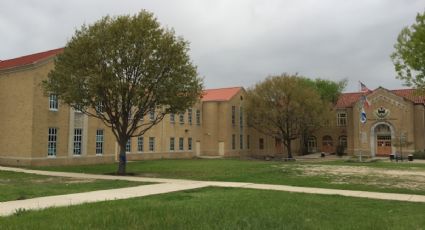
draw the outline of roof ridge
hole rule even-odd
[[[204,89],[207,90],[216,90],[229,89],[244,88],[241,86],[236,86],[232,87],[228,87],[218,88],[214,88]]]
[[[1,61],[11,61],[17,59],[23,58],[35,55],[38,55],[51,52],[53,51],[57,51],[62,50],[65,48],[63,47],[60,48],[52,49],[44,51],[33,53],[25,55],[20,56],[13,58],[2,60],[0,60]]]

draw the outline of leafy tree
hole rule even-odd
[[[89,116],[98,118],[113,131],[120,148],[118,174],[126,174],[126,159],[125,146],[130,137],[140,136],[163,119],[166,114],[182,112],[195,103],[200,97],[202,90],[202,81],[197,76],[196,67],[191,63],[188,53],[188,42],[176,36],[173,30],[162,28],[152,13],[142,10],[139,14],[113,17],[107,16],[89,26],[83,25],[73,36],[55,62],[55,68],[49,73],[48,78],[43,84],[45,93],[55,93],[61,101]],[[154,117],[143,118],[148,114]]]
[[[414,87],[423,92],[425,91],[425,13],[422,14],[418,13],[416,17],[416,23],[408,27],[403,28],[398,37],[397,42],[394,46],[395,50],[391,56],[397,73],[397,78],[403,80],[407,86]]]
[[[314,80],[307,78],[303,78],[307,86],[315,88],[318,93],[320,94],[320,98],[324,101],[328,103],[330,108],[334,107],[343,90],[345,89],[347,82],[346,78],[337,82],[333,81],[319,78]],[[323,126],[323,122],[322,118],[316,119],[313,117],[305,120],[309,121],[302,125],[302,133],[300,139],[301,146],[300,144],[302,154],[308,154],[308,139],[309,135]],[[327,116],[331,116],[330,112]]]
[[[265,134],[282,140],[288,154],[288,158],[292,158],[291,142],[300,137],[305,127],[310,125],[314,126],[324,121],[328,117],[330,110],[329,104],[322,99],[316,88],[307,83],[306,79],[295,75],[293,76],[286,74],[278,76],[273,76],[269,77],[264,81],[257,84],[254,87],[247,90],[246,110],[249,115],[248,122],[252,127]]]

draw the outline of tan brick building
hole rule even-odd
[[[60,103],[54,95],[44,95],[40,85],[54,66],[54,57],[63,50],[57,49],[0,62],[0,164],[9,165],[50,165],[83,164],[109,162],[115,161],[118,151],[118,146],[112,133],[100,120],[87,116]],[[203,97],[199,102],[183,114],[171,114],[166,116],[163,121],[147,132],[141,137],[132,138],[128,146],[128,160],[168,158],[185,158],[197,156],[241,156],[248,155],[254,152],[258,154],[272,154],[276,152],[273,139],[259,134],[247,127],[243,109],[245,90],[241,87],[205,90]]]
[[[0,165],[56,165],[102,163],[115,161],[118,151],[118,146],[112,133],[100,120],[87,116],[60,103],[54,95],[44,95],[40,85],[54,65],[54,57],[63,50],[56,49],[0,62]],[[168,158],[188,158],[198,156],[261,156],[282,153],[280,142],[270,137],[265,136],[247,126],[244,111],[245,90],[241,87],[206,90],[199,102],[183,114],[171,114],[166,116],[163,121],[140,137],[132,138],[128,145],[128,160],[134,160]],[[400,151],[400,147],[395,145],[400,139],[412,143],[403,147],[402,152],[407,153],[425,149],[425,97],[414,96],[413,90],[390,90],[380,88],[366,93],[345,93],[341,96],[335,109],[335,118],[329,122],[328,126],[310,136],[308,142],[309,152],[335,152],[337,145],[344,145],[348,154],[361,154],[371,156],[386,155]],[[366,109],[367,119],[365,124],[360,123],[361,97],[364,94],[372,105]],[[299,144],[295,143],[293,148],[295,153],[299,152]]]
[[[406,154],[425,149],[425,96],[416,95],[413,89],[390,90],[381,87],[366,92],[346,93],[342,94],[337,103],[335,120],[330,122],[329,127],[322,129],[309,139],[309,147],[313,150],[328,152],[335,151],[336,146],[339,144],[346,146],[346,152],[350,155],[381,156],[387,156],[391,154],[401,153]],[[361,108],[363,104],[362,95],[366,98],[371,106],[363,106],[366,116],[365,124],[360,121]]]

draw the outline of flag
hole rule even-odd
[[[370,90],[365,84],[359,81],[360,85],[360,91],[363,92],[369,92]]]
[[[362,95],[361,98],[361,106],[364,108],[370,108],[368,107],[372,104],[370,102],[365,95]]]
[[[366,113],[363,107],[361,108],[360,117],[360,122],[364,124],[365,124],[367,120]]]

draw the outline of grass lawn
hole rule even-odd
[[[145,183],[114,180],[93,180],[77,179],[61,177],[53,177],[31,174],[4,171],[0,171],[0,202],[15,200],[19,200],[45,196],[57,195],[74,193],[99,190],[135,186],[147,183]]]
[[[423,215],[425,211],[425,205],[421,203],[398,202],[336,196],[303,194],[273,191],[266,191],[247,189],[223,188],[206,188],[194,190],[146,197],[86,204],[68,207],[52,208],[40,211],[22,211],[8,217],[0,217],[0,226],[4,229],[136,229],[339,229],[425,229],[425,219]]]
[[[425,176],[410,176],[400,177],[396,174],[400,172],[416,172],[425,173],[425,165],[420,164],[402,163],[387,163],[383,162],[365,163],[349,163],[340,161],[324,162],[286,162],[228,159],[184,159],[180,160],[154,160],[150,161],[128,162],[127,171],[140,176],[170,178],[202,180],[246,182],[291,185],[297,186],[329,188],[397,193],[420,194],[425,195]],[[116,164],[107,164],[105,165],[71,166],[51,167],[40,167],[35,169],[58,171],[79,172],[100,174],[115,173],[117,166]],[[331,171],[335,168],[342,169],[349,169],[351,173],[335,171]],[[376,171],[357,173],[361,170],[375,170]],[[382,173],[391,173],[389,175]],[[317,170],[323,168],[323,170]],[[376,170],[382,170],[378,172]]]

